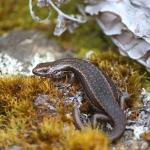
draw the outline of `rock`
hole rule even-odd
[[[52,115],[56,114],[56,110],[55,106],[51,100],[50,99],[48,95],[42,94],[38,94],[38,95],[35,99],[33,103],[34,107],[37,109],[38,115],[45,116],[43,115],[49,114],[47,115]]]
[[[33,31],[27,31],[17,30],[19,31],[14,31],[8,34],[1,37],[0,38],[0,61],[1,65],[0,66],[0,70],[2,74],[17,74],[22,72],[23,73],[30,73],[32,69],[37,63],[42,62],[49,61],[53,61],[57,59],[66,57],[71,56],[65,52],[64,51],[64,50],[59,47],[55,41],[49,39],[43,34],[39,32]]]
[[[98,24],[106,35],[111,37],[113,42],[116,44],[119,49],[119,50],[122,55],[126,55],[131,58],[137,61],[146,67],[147,70],[150,71],[150,62],[149,64],[150,56],[150,21],[149,23],[150,17],[150,5],[148,5],[149,1],[135,0],[98,0],[86,0],[89,2],[84,11],[92,16],[94,15]]]

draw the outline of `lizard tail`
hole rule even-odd
[[[123,133],[125,129],[126,123],[126,118],[124,113],[122,112],[123,113],[119,115],[122,117],[117,118],[113,118],[114,122],[114,127],[112,131],[108,134],[109,139],[112,141],[114,141],[120,137]]]

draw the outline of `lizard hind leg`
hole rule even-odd
[[[97,113],[93,115],[92,114],[91,121],[92,127],[95,128],[97,127],[99,122],[103,121],[104,122],[111,122],[111,119],[106,115],[102,113]]]
[[[87,118],[82,114],[81,113],[79,108],[77,107],[76,106],[73,110],[72,114],[73,114],[74,123],[76,128],[80,130],[84,128],[86,126],[90,125],[90,120]]]
[[[91,126],[92,128],[96,128],[98,126],[99,122],[104,121],[102,122],[107,122],[111,123],[111,119],[105,114],[101,112],[102,113],[98,112],[100,113],[96,113],[89,118],[86,117],[81,113],[79,108],[75,107],[72,114],[73,114],[74,123],[77,129],[82,129],[86,126]]]

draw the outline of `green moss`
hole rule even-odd
[[[86,52],[89,50],[94,50],[96,49],[103,50],[114,47],[109,38],[106,38],[100,29],[97,25],[96,22],[92,21],[94,22],[89,22],[80,26],[80,27],[76,29],[75,33],[71,34],[66,33],[62,36],[58,38],[60,42],[62,42],[63,47],[66,49],[67,49],[77,50],[77,54],[78,52],[80,55],[80,51],[84,49],[85,53]],[[73,49],[72,47],[73,45]]]
[[[79,12],[78,8],[77,7],[80,3],[80,6],[83,6],[84,5],[84,1],[82,0],[71,0],[69,3],[65,4],[62,5],[61,10],[67,14],[78,14]]]

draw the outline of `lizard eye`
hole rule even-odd
[[[44,68],[43,73],[47,73],[48,71],[49,70],[45,69]]]
[[[59,71],[55,70],[54,69],[53,74],[57,74],[58,72]]]

